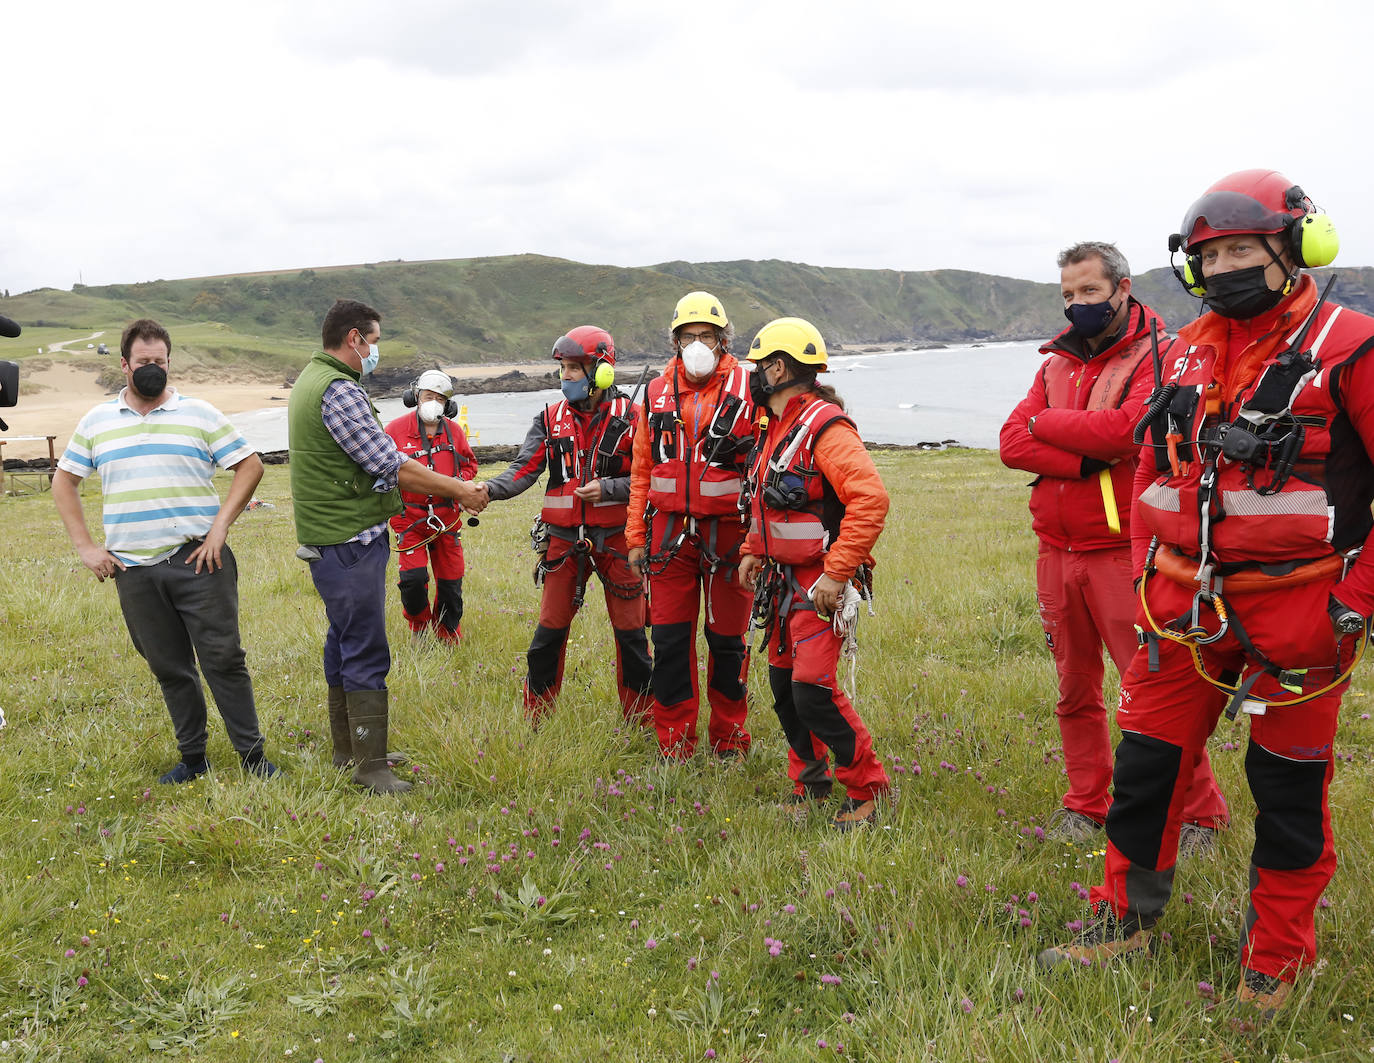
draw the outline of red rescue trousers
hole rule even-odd
[[[1138,603],[1132,584],[1130,543],[1111,549],[1070,551],[1041,542],[1037,564],[1037,594],[1042,625],[1054,659],[1060,688],[1056,711],[1069,787],[1062,805],[1102,824],[1111,801],[1112,747],[1103,694],[1104,644],[1120,674],[1124,675],[1139,646],[1134,625]],[[1214,779],[1206,753],[1203,749],[1184,802],[1183,820],[1218,828],[1230,822],[1227,804]]]
[[[662,755],[672,758],[689,758],[696,748],[699,701],[697,674],[696,623],[703,599],[707,608],[704,629],[709,658],[707,697],[710,708],[708,736],[712,751],[724,755],[747,752],[751,739],[745,725],[747,710],[746,679],[748,656],[744,638],[752,608],[752,594],[738,582],[739,549],[746,532],[737,519],[699,520],[697,537],[688,536],[662,570],[650,575],[650,613],[655,660],[653,673],[654,719]],[[659,514],[654,522],[673,518]]]
[[[788,773],[796,793],[808,792],[818,798],[829,794],[832,784],[828,753],[834,756],[833,776],[845,789],[848,796],[862,803],[889,789],[889,778],[874,751],[871,735],[847,695],[838,687],[837,670],[842,643],[829,619],[821,619],[802,594],[799,599],[787,616],[778,620],[787,627],[780,641],[776,628],[769,635],[770,686],[774,697],[774,707],[789,745]],[[824,571],[821,564],[793,568],[794,583],[809,588]]]
[[[645,634],[645,603],[641,577],[627,565],[625,536],[622,530],[605,535],[603,547],[580,555],[572,542],[553,535],[545,559],[539,622],[527,654],[528,673],[522,689],[526,714],[535,725],[550,711],[561,689],[567,640],[571,623],[579,608],[577,597],[579,581],[587,593],[601,582],[615,643],[617,692],[623,716],[628,722],[647,722],[651,700],[650,685],[652,663]]]
[[[422,547],[417,545],[434,535],[435,529],[422,520],[409,526],[397,543],[399,574],[398,585],[403,611],[411,630],[418,633],[432,627],[441,640],[455,641],[460,634],[460,622],[463,614],[462,581],[465,571],[464,555],[458,529],[440,534]],[[428,591],[428,570],[431,566],[434,573],[436,588],[432,605]],[[440,511],[440,518],[446,524],[458,518],[460,513],[455,509]]]
[[[1249,715],[1250,737],[1244,765],[1257,810],[1250,873],[1250,902],[1242,935],[1241,960],[1244,967],[1289,981],[1316,957],[1314,909],[1336,866],[1327,793],[1333,765],[1333,740],[1345,682],[1301,706],[1269,706],[1262,715]],[[1198,675],[1187,647],[1164,641],[1159,645],[1158,670],[1150,671],[1147,650],[1138,652],[1125,677],[1117,719],[1123,735],[1117,751],[1114,800],[1106,821],[1108,844],[1103,884],[1092,891],[1091,902],[1106,901],[1127,927],[1151,927],[1160,917],[1171,892],[1184,800],[1199,753],[1218,721],[1228,697]],[[1255,648],[1281,669],[1308,669],[1305,690],[1311,693],[1337,677],[1337,645],[1326,610],[1331,581],[1320,580],[1296,587],[1224,595],[1233,617],[1237,617]],[[1257,668],[1240,645],[1234,628],[1217,642],[1200,650],[1208,675],[1248,674]],[[1192,591],[1156,575],[1148,583],[1149,610],[1161,625],[1191,610]],[[1272,676],[1262,675],[1251,692],[1256,700],[1293,698]],[[1341,664],[1348,664],[1357,638],[1343,639]],[[1217,619],[1202,611],[1208,631],[1217,631]]]

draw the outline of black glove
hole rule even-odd
[[[1081,477],[1086,478],[1111,467],[1111,463],[1098,459],[1084,456],[1081,460]]]
[[[1356,634],[1364,630],[1365,618],[1335,597],[1333,593],[1328,595],[1328,613],[1334,629],[1338,635]]]

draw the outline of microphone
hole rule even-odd
[[[0,337],[9,338],[18,338],[21,334],[21,326],[15,321],[0,314]]]

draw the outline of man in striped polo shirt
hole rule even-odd
[[[121,337],[121,366],[128,384],[115,399],[97,405],[79,422],[55,472],[51,491],[65,528],[82,561],[101,582],[113,576],[131,639],[159,682],[173,725],[182,760],[158,779],[162,783],[184,783],[207,772],[207,712],[200,674],[210,686],[229,736],[247,771],[268,778],[279,770],[265,758],[252,687],[239,632],[236,560],[226,541],[227,529],[248,503],[263,474],[262,461],[220,411],[202,401],[182,396],[166,382],[171,343],[167,330],[150,318],[131,322]],[[100,472],[105,543],[97,546],[87,528],[79,491],[82,482],[93,471]],[[216,466],[234,470],[227,498],[222,506],[211,477]]]

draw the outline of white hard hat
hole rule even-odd
[[[454,386],[448,375],[438,369],[431,369],[423,372],[416,381],[416,391],[428,390],[442,395],[446,398],[452,398],[454,391]]]

